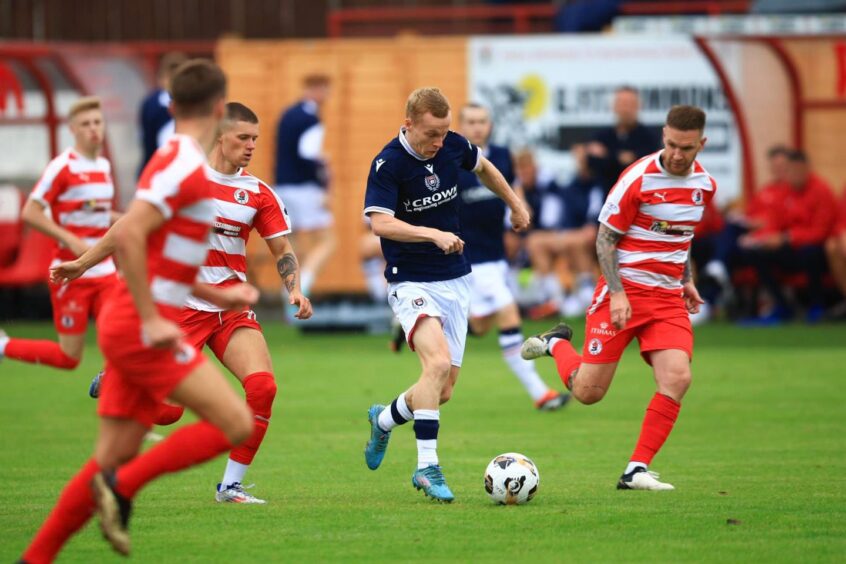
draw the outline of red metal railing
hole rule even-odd
[[[331,10],[327,12],[327,35],[336,38],[346,35],[353,25],[368,26],[367,30],[370,35],[388,35],[402,29],[411,29],[419,31],[427,24],[463,23],[468,27],[472,24],[506,24],[497,31],[521,34],[549,30],[549,24],[559,7],[551,4],[538,4],[447,6],[359,8]],[[623,3],[620,9],[622,15],[699,14],[719,15],[725,13],[747,13],[751,0],[666,0],[662,1]],[[460,33],[470,31],[448,27],[446,31]]]

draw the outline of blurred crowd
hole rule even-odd
[[[692,257],[697,284],[707,303],[693,319],[696,324],[720,316],[745,325],[771,325],[801,317],[811,324],[825,319],[846,319],[846,191],[838,198],[830,185],[814,172],[809,156],[795,148],[779,145],[768,150],[769,179],[750,196],[730,203],[723,209],[710,205],[693,238]],[[503,230],[511,270],[510,283],[521,307],[531,319],[550,316],[581,317],[590,304],[599,270],[594,249],[600,207],[622,171],[638,159],[662,148],[660,131],[643,125],[638,119],[639,99],[636,89],[621,86],[614,95],[613,110],[616,120],[613,126],[596,131],[591,141],[570,146],[576,172],[565,182],[541,166],[530,148],[513,153],[513,184],[533,210],[534,223],[531,232],[520,235]],[[370,293],[376,302],[384,301],[383,265],[377,239],[368,233],[362,240],[362,259]]]

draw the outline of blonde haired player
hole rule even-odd
[[[29,225],[59,242],[52,265],[78,257],[103,237],[118,214],[112,210],[114,191],[109,160],[101,156],[104,144],[105,127],[100,98],[84,97],[75,101],[69,110],[68,124],[75,143],[51,161],[33,189],[23,209],[23,219]],[[0,329],[0,359],[7,358],[69,370],[76,368],[82,357],[89,318],[97,318],[106,297],[116,282],[115,265],[110,257],[94,265],[80,278],[67,285],[50,284],[49,288],[58,343],[52,341],[10,338]],[[44,213],[49,206],[50,216]]]
[[[444,478],[438,459],[439,405],[449,401],[458,377],[464,351],[470,302],[469,263],[463,254],[464,242],[460,236],[458,178],[460,169],[476,173],[481,182],[507,203],[512,213],[512,224],[516,230],[525,230],[529,224],[529,213],[503,176],[475,146],[462,136],[449,130],[451,115],[449,102],[437,88],[421,88],[411,93],[406,103],[406,119],[397,136],[385,146],[372,163],[366,189],[364,213],[370,217],[373,231],[380,239],[386,263],[385,274],[388,284],[388,301],[405,332],[410,349],[418,353],[423,370],[417,382],[388,406],[374,405],[367,411],[372,433],[365,449],[365,462],[373,471],[381,465],[392,429],[413,419],[418,451],[417,467],[412,476],[412,485],[436,500],[450,502],[455,498]]]

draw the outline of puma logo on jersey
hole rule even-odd
[[[666,202],[666,192],[656,192],[655,195],[657,199],[658,197],[661,201]]]
[[[377,159],[377,161],[375,163],[375,169],[377,173],[381,167],[385,162],[385,160],[383,159]]]
[[[425,167],[430,174],[434,174],[434,165],[430,164],[426,165],[423,166]]]

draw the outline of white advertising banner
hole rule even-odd
[[[659,129],[670,107],[675,104],[694,104],[707,111],[706,147],[699,159],[718,182],[720,204],[731,200],[741,194],[741,152],[734,118],[716,73],[690,37],[674,36],[655,38],[640,36],[551,36],[475,37],[468,42],[469,79],[468,98],[490,107],[494,121],[493,142],[511,147],[532,149],[543,167],[564,180],[574,172],[568,149],[572,144],[591,140],[598,129],[612,125],[615,119],[611,109],[614,90],[624,84],[637,88],[641,98],[640,122]]]

